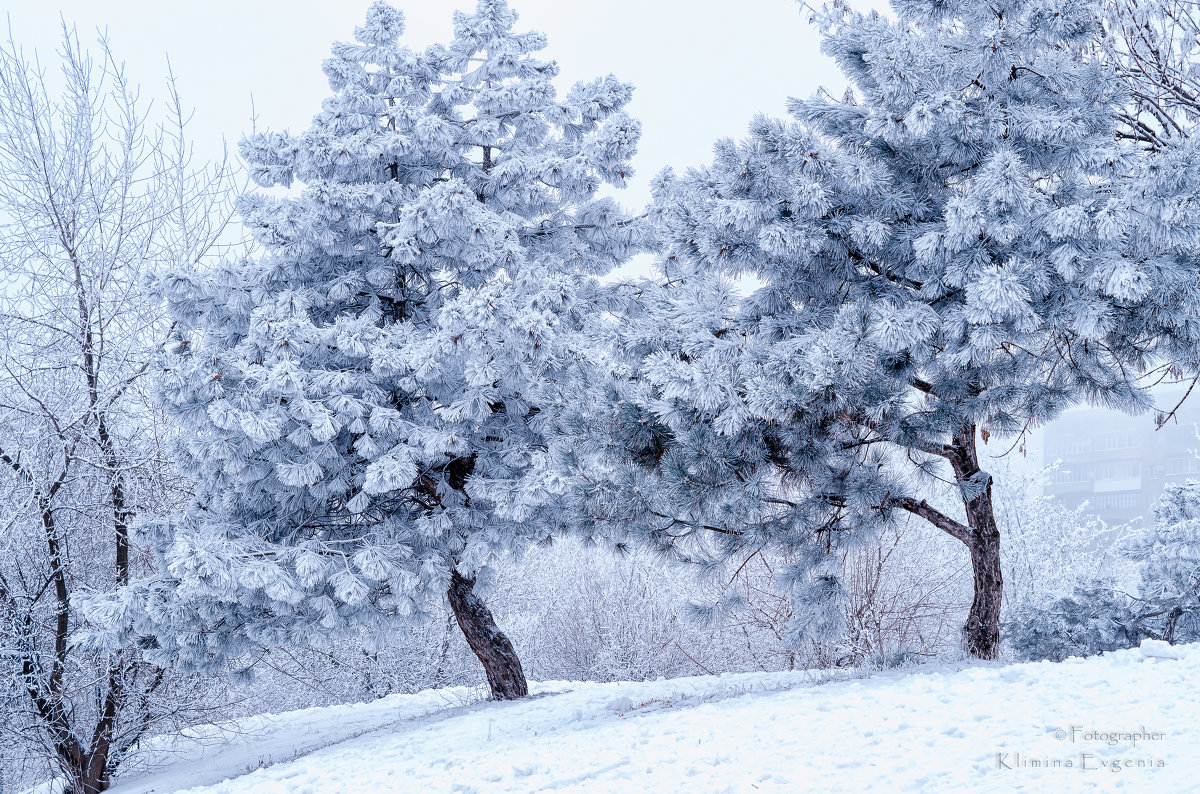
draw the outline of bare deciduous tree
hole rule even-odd
[[[1122,77],[1130,93],[1132,102],[1122,116],[1123,136],[1159,150],[1187,138],[1200,117],[1200,4],[1194,0],[1115,0],[1104,7],[1105,27],[1097,45]]]
[[[4,554],[0,555],[0,659],[16,682],[19,714],[0,725],[0,744],[42,750],[51,770],[79,794],[105,790],[115,770],[149,727],[179,710],[162,697],[171,675],[145,662],[135,647],[112,653],[92,651],[72,640],[86,626],[76,605],[79,595],[123,584],[150,563],[131,542],[130,523],[140,513],[167,510],[184,490],[164,456],[165,438],[142,384],[167,329],[157,306],[142,295],[143,280],[162,265],[207,259],[224,242],[233,184],[226,164],[196,167],[185,131],[187,120],[171,75],[164,121],[158,123],[102,37],[94,60],[80,45],[77,34],[64,23],[57,71],[49,71],[10,39],[0,45],[0,322],[0,524]]]

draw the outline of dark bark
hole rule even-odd
[[[111,778],[104,761],[105,752],[93,754],[85,760],[83,770],[76,780],[71,794],[99,794],[109,788],[111,784]]]
[[[112,478],[109,487],[110,504],[112,512],[115,548],[115,576],[118,587],[128,585],[130,576],[129,553],[129,522],[131,515],[127,500],[124,478],[114,441],[109,432],[105,413],[93,407],[97,423],[97,435],[106,465]],[[98,395],[94,401],[98,403]]]
[[[975,479],[980,472],[975,441],[976,425],[966,425],[954,435],[952,443],[926,447],[922,450],[946,458],[951,465],[956,481],[960,486],[967,522],[966,526],[925,502],[906,497],[893,497],[888,503],[923,518],[964,544],[970,554],[973,574],[974,594],[970,612],[962,631],[964,647],[972,657],[989,660],[998,658],[1000,643],[1000,626],[1003,583],[1000,556],[1000,533],[995,519],[991,478],[981,484]]]
[[[968,619],[963,629],[964,646],[973,657],[984,659],[997,659],[999,654],[1000,636],[999,632],[1003,587],[1000,557],[1000,537],[992,510],[990,488],[989,484],[987,496],[975,501],[987,503],[972,505],[968,503],[968,518],[979,524],[972,542],[968,547],[971,556],[974,584],[974,595]]]
[[[964,646],[973,657],[990,660],[998,658],[1000,639],[999,633],[1003,585],[1000,557],[1000,533],[995,519],[991,477],[981,488],[978,483],[968,484],[963,491],[963,500],[970,532],[967,546],[971,556],[974,588],[974,595],[968,619],[963,629]],[[975,441],[976,425],[964,426],[955,436],[953,446],[956,455],[950,459],[957,481],[961,486],[970,482],[980,472]]]
[[[454,616],[467,642],[485,669],[492,697],[498,700],[516,699],[528,695],[527,683],[516,651],[507,636],[499,630],[490,610],[474,591],[475,580],[461,575],[456,568],[452,568],[450,585],[447,595]],[[476,463],[476,456],[473,454],[452,459],[441,470],[447,486],[458,491],[464,491]],[[418,490],[428,498],[430,505],[440,504],[439,482],[430,476],[425,476],[418,482]]]
[[[120,660],[111,658],[98,716],[90,741],[85,746],[75,734],[69,707],[64,701],[64,676],[67,668],[71,622],[69,577],[63,539],[58,525],[53,501],[72,469],[74,455],[72,447],[65,452],[62,472],[44,492],[19,462],[0,448],[0,459],[34,488],[50,567],[49,578],[55,598],[55,618],[53,626],[54,652],[48,675],[43,674],[43,665],[38,657],[32,614],[26,614],[24,622],[25,647],[21,659],[21,676],[36,713],[49,736],[59,768],[71,781],[70,790],[76,794],[98,794],[111,786],[113,741],[119,712],[125,696],[123,673]],[[127,584],[129,579],[128,512],[124,487],[113,442],[108,432],[104,414],[96,410],[98,395],[94,373],[87,371],[92,410],[97,420],[97,433],[106,462],[113,477],[110,493],[114,521],[115,571],[117,584]],[[88,367],[94,363],[88,347],[84,352]]]
[[[448,592],[448,599],[457,622],[469,645],[484,667],[493,700],[509,700],[524,697],[528,694],[528,687],[520,661],[509,639],[498,627],[490,610],[474,591],[474,579],[462,576],[456,569],[451,571],[451,582]]]
[[[1162,634],[1162,639],[1167,642],[1173,644],[1175,643],[1175,633],[1178,620],[1184,615],[1184,610],[1180,607],[1175,607],[1169,611]]]

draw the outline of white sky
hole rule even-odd
[[[831,61],[819,53],[819,39],[796,0],[739,0],[733,3],[691,0],[611,0],[585,3],[574,0],[511,0],[520,17],[518,30],[536,29],[548,35],[550,45],[545,55],[560,62],[562,92],[574,81],[612,73],[637,86],[630,112],[643,121],[644,134],[635,166],[638,174],[618,199],[632,208],[645,203],[650,178],[668,164],[679,170],[706,162],[717,138],[742,136],[756,111],[782,117],[788,96],[808,97],[822,84],[841,92],[844,84]],[[59,39],[59,14],[77,25],[81,38],[90,41],[96,28],[106,28],[115,51],[126,63],[131,77],[150,96],[160,96],[169,52],[185,102],[197,110],[192,130],[200,154],[217,153],[223,134],[232,146],[249,127],[252,94],[261,128],[303,130],[329,91],[320,67],[333,41],[351,39],[354,26],[362,23],[369,0],[213,0],[177,3],[160,0],[50,0],[38,3],[2,0],[15,40],[50,64]],[[393,0],[409,18],[405,42],[417,47],[451,38],[451,11],[472,9],[475,0]]]

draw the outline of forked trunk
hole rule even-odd
[[[474,591],[474,579],[462,576],[456,569],[452,569],[448,598],[457,622],[469,645],[484,667],[493,700],[509,700],[524,697],[528,694],[527,682],[519,659],[510,641],[498,627],[490,610]]]

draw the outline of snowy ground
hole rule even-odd
[[[162,770],[118,782],[114,794],[187,791],[191,794],[335,794],[350,792],[689,792],[1072,792],[1077,791],[1200,792],[1200,705],[1200,645],[1172,647],[1150,642],[1138,649],[1057,664],[979,665],[957,670],[892,672],[858,679],[816,683],[805,673],[736,675],[621,684],[540,684],[529,700],[507,703],[471,702],[472,694],[461,689],[392,697],[366,705],[302,711],[244,722],[237,734],[208,733],[206,742],[176,745],[177,761]]]

